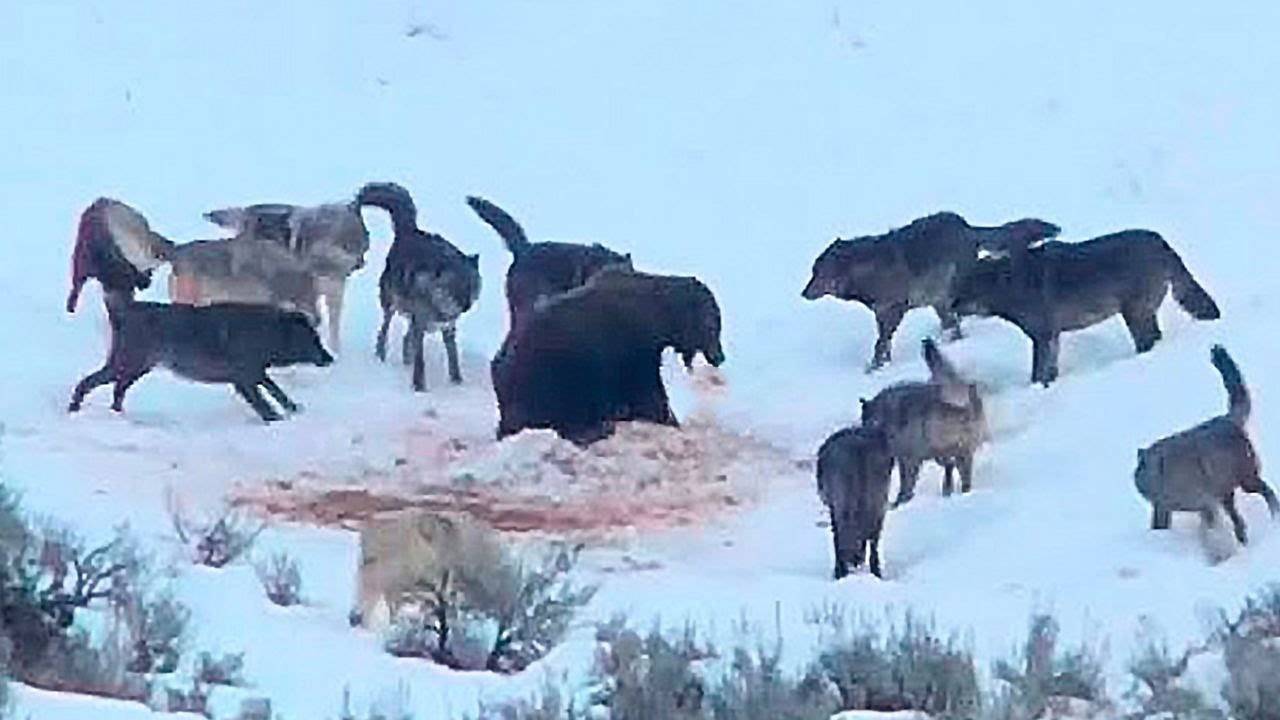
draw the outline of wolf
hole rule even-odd
[[[700,353],[710,365],[718,366],[726,360],[720,341],[720,309],[710,289],[696,278],[645,274],[611,266],[596,273],[585,285],[537,304],[526,320],[512,329],[490,366],[500,417],[497,438],[501,439],[525,429],[550,428],[569,441],[583,446],[610,435],[617,421],[635,420],[677,426],[659,372],[664,349],[674,348],[688,369]]]
[[[1161,337],[1156,312],[1171,288],[1176,302],[1197,320],[1216,320],[1222,315],[1216,302],[1192,275],[1172,247],[1155,231],[1129,229],[1077,243],[1049,242],[1034,248],[1016,248],[1006,257],[982,259],[957,284],[952,307],[961,315],[997,316],[1017,326],[1033,341],[1032,383],[1051,384],[1058,376],[1059,335],[1063,332],[1086,328],[1119,314],[1124,318],[1138,353],[1148,352]]]
[[[863,425],[880,429],[886,436],[899,471],[899,491],[893,505],[898,508],[913,498],[921,467],[925,460],[933,460],[944,468],[943,494],[949,497],[954,489],[954,472],[959,469],[961,492],[971,491],[974,454],[987,441],[988,433],[983,401],[976,384],[964,380],[931,339],[923,340],[923,354],[931,375],[927,382],[904,382],[887,387],[871,399],[862,401],[861,418]]]
[[[394,237],[379,284],[383,317],[376,341],[376,353],[380,360],[386,360],[386,346],[391,320],[396,313],[408,316],[410,327],[403,341],[402,358],[405,363],[412,363],[412,388],[419,393],[425,391],[424,337],[427,332],[441,332],[446,351],[449,380],[455,384],[462,382],[457,346],[456,324],[459,317],[474,305],[482,291],[478,254],[466,255],[441,235],[418,229],[416,205],[406,189],[394,183],[372,183],[361,189],[356,201],[360,206],[367,205],[382,208],[391,215]]]
[[[369,234],[361,216],[359,205],[354,200],[307,206],[278,203],[265,203],[246,206],[221,208],[203,213],[206,220],[232,231],[238,236],[273,241],[303,261],[306,270],[314,279],[314,294],[323,299],[326,312],[330,347],[337,353],[341,350],[341,318],[346,283],[350,276],[365,265],[365,258],[370,246]]]
[[[467,196],[466,202],[503,240],[514,260],[508,269],[505,288],[509,311],[509,327],[514,328],[539,299],[550,297],[583,285],[598,271],[608,266],[620,266],[629,270],[634,269],[631,255],[619,253],[598,243],[590,245],[551,241],[530,242],[523,229],[510,215],[490,201],[474,196]]]
[[[152,273],[162,262],[159,249],[172,243],[151,229],[149,224],[139,212],[117,200],[103,197],[96,200],[81,213],[72,257],[71,288],[66,301],[66,312],[75,313],[84,286],[90,278],[97,279],[102,286],[104,298],[108,305],[125,303],[132,300],[136,291],[150,287]]]
[[[888,505],[890,478],[894,462],[886,435],[877,428],[863,426],[843,429],[830,436],[819,449],[816,469],[818,494],[829,511],[835,560],[833,576],[837,580],[849,575],[851,565],[856,570],[867,558],[870,572],[877,578],[882,578],[879,542]]]
[[[938,212],[881,235],[834,240],[814,262],[811,277],[801,294],[805,300],[816,300],[827,295],[864,304],[875,313],[878,335],[868,372],[880,368],[890,360],[893,335],[908,310],[931,306],[939,316],[943,329],[953,337],[961,337],[959,317],[952,310],[952,286],[955,279],[963,275],[977,262],[980,249],[995,252],[1056,237],[1060,232],[1058,225],[1029,217],[996,227],[973,227],[957,213]]]
[[[84,283],[92,276],[102,282],[107,300],[132,298],[135,291],[148,287],[153,271],[166,263],[171,266],[168,291],[171,301],[192,306],[228,302],[268,304],[306,314],[314,324],[319,322],[319,298],[331,289],[325,274],[333,267],[331,254],[322,251],[298,254],[285,245],[257,235],[259,224],[249,224],[235,237],[178,244],[152,230],[142,214],[122,201],[100,197],[82,213],[72,264],[72,286],[66,308],[73,313]],[[330,306],[330,335],[336,333],[333,310],[339,306],[340,299]]]
[[[1228,411],[1192,428],[1165,438],[1146,448],[1138,450],[1134,477],[1137,490],[1152,506],[1152,529],[1169,529],[1173,511],[1198,512],[1206,528],[1216,525],[1219,505],[1225,510],[1232,523],[1235,537],[1242,545],[1247,543],[1247,528],[1235,505],[1235,490],[1262,495],[1273,518],[1280,512],[1280,505],[1274,492],[1261,478],[1260,462],[1245,428],[1252,410],[1250,395],[1238,367],[1225,348],[1217,344],[1211,351],[1211,362],[1221,375],[1228,397]]]
[[[423,583],[438,583],[443,573],[462,567],[498,568],[505,561],[502,547],[494,531],[467,516],[416,510],[372,519],[359,529],[360,553],[355,607],[351,615],[353,622],[374,629],[387,629],[400,612],[408,596],[421,589]]]
[[[108,303],[108,315],[112,331],[111,350],[103,367],[83,378],[75,388],[67,411],[79,412],[86,395],[98,386],[114,383],[113,411],[122,412],[125,395],[132,385],[159,364],[182,377],[199,382],[230,384],[264,421],[272,422],[282,417],[261,395],[260,386],[289,413],[300,409],[266,373],[268,368],[306,363],[325,367],[333,362],[306,316],[268,306],[227,303],[202,306],[142,302]]]

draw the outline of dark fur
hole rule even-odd
[[[1158,233],[1144,230],[1126,230],[1079,243],[1050,242],[1026,251],[1011,253],[1009,257],[984,259],[958,283],[954,308],[962,315],[994,315],[1015,324],[1032,339],[1034,352],[1032,381],[1047,385],[1057,378],[1059,334],[1092,326],[1118,314],[1124,318],[1139,354],[1150,350],[1161,336],[1156,313],[1171,286],[1174,299],[1194,318],[1208,321],[1220,317],[1219,307],[1189,272],[1178,255]]]
[[[869,570],[875,577],[882,577],[879,553],[879,541],[887,508],[893,458],[885,435],[877,429],[864,427],[841,429],[828,438],[819,449],[816,472],[819,495],[829,510],[835,560],[833,578],[840,579],[849,574],[851,565],[856,570],[869,555]]]
[[[589,278],[604,267],[619,265],[633,270],[631,255],[618,253],[597,243],[589,245],[560,242],[530,242],[521,226],[508,214],[496,205],[482,198],[469,196],[466,201],[482,220],[493,228],[502,239],[513,256],[513,261],[508,270],[505,289],[510,313],[510,326],[514,328],[539,299],[554,296],[585,284]]]
[[[456,339],[456,320],[478,300],[481,284],[477,255],[466,255],[440,235],[418,229],[416,207],[406,189],[393,183],[369,183],[357,194],[357,204],[384,208],[392,217],[394,237],[379,284],[383,320],[377,337],[376,350],[379,359],[385,361],[387,336],[392,318],[397,312],[409,318],[410,326],[404,340],[402,360],[413,365],[412,387],[419,392],[425,391],[425,366],[423,351],[425,333],[440,330],[446,350],[449,378],[455,385],[462,382]]]
[[[1223,507],[1232,522],[1235,536],[1242,545],[1247,542],[1246,526],[1235,505],[1235,489],[1262,495],[1272,515],[1280,514],[1280,502],[1273,491],[1261,478],[1259,461],[1245,428],[1251,409],[1249,394],[1238,368],[1224,348],[1215,345],[1210,359],[1222,376],[1229,399],[1227,412],[1186,431],[1167,437],[1138,452],[1135,484],[1139,492],[1152,506],[1152,529],[1168,529],[1173,511],[1198,512],[1205,526],[1216,525],[1218,506]]]
[[[266,374],[267,368],[304,363],[325,366],[333,361],[305,316],[267,306],[238,304],[219,304],[199,306],[142,302],[108,306],[112,335],[110,355],[102,368],[80,380],[73,393],[68,411],[78,412],[87,393],[99,386],[114,383],[113,411],[122,412],[125,394],[134,383],[158,365],[196,382],[231,384],[266,422],[282,417],[261,397],[260,385],[289,413],[298,408]]]
[[[106,198],[99,198],[82,212],[78,227],[77,236],[72,258],[71,287],[66,303],[66,312],[75,312],[84,284],[91,278],[98,280],[109,303],[124,302],[132,299],[136,291],[145,289],[150,286],[152,270],[141,271],[128,261],[114,241],[108,228],[105,213],[107,208],[116,201]]]
[[[677,426],[659,373],[663,349],[673,347],[688,367],[700,352],[712,366],[724,361],[720,340],[720,310],[710,289],[694,278],[642,274],[615,267],[598,272],[586,285],[538,305],[525,322],[514,328],[490,366],[500,413],[499,439],[528,428],[551,428],[568,440],[584,445],[612,434],[613,423],[630,419]]]
[[[987,438],[983,401],[975,384],[964,382],[930,339],[924,342],[924,355],[932,373],[929,382],[905,382],[885,388],[870,401],[863,400],[861,412],[863,425],[884,431],[899,470],[899,492],[894,502],[896,508],[912,499],[923,461],[932,460],[944,468],[944,495],[951,495],[954,487],[954,471],[959,470],[962,493],[971,491],[974,454]]]
[[[840,299],[860,302],[872,310],[876,317],[878,336],[870,369],[879,368],[890,360],[893,335],[908,309],[931,307],[937,312],[943,327],[954,337],[960,337],[959,319],[952,311],[952,286],[955,279],[964,274],[977,262],[979,249],[999,252],[1056,236],[1061,231],[1056,225],[1035,219],[1024,219],[996,227],[972,227],[957,213],[941,212],[917,220],[906,226],[881,235],[860,237],[850,240],[836,239],[814,262],[811,278],[801,295],[806,299],[813,300],[829,295]]]

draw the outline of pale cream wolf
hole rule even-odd
[[[495,567],[505,562],[502,548],[493,530],[465,516],[422,511],[412,511],[369,521],[360,531],[360,553],[357,594],[351,619],[369,628],[383,630],[388,628],[415,589],[425,582],[439,582],[445,570],[462,566]]]

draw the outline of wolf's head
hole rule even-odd
[[[870,292],[869,285],[883,268],[881,260],[869,238],[860,238],[845,240],[837,238],[819,256],[813,264],[811,278],[801,294],[804,299],[815,300],[825,296],[831,296],[843,299],[860,299]]]
[[[980,259],[971,270],[958,278],[952,288],[952,308],[957,314],[968,316],[988,316],[998,312],[1006,295],[1014,290],[1013,263],[1009,258],[993,257]]]
[[[323,346],[316,331],[308,317],[300,312],[282,311],[278,317],[268,360],[268,366],[277,367],[299,364],[309,364],[323,367],[333,363],[334,358]]]

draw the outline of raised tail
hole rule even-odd
[[[945,404],[960,407],[969,407],[972,403],[974,386],[964,380],[951,362],[945,357],[932,339],[925,339],[922,344],[924,359],[931,375],[930,382],[940,386],[942,399]]]
[[[1211,351],[1211,361],[1222,377],[1229,399],[1227,415],[1236,426],[1243,427],[1247,422],[1251,413],[1251,398],[1240,371],[1238,367],[1225,348],[1220,345],[1215,345]]]
[[[1208,292],[1201,286],[1186,267],[1179,255],[1162,239],[1166,251],[1172,294],[1177,303],[1193,317],[1199,320],[1215,320],[1221,317],[1220,309]]]
[[[393,224],[396,228],[413,229],[417,227],[417,213],[416,206],[409,192],[401,185],[390,182],[373,182],[365,185],[358,192],[354,201],[357,207],[367,205],[381,208],[387,211],[391,216]]]
[[[1057,237],[1061,232],[1061,228],[1055,224],[1035,218],[1025,218],[989,228],[974,228],[978,233],[978,242],[980,249],[990,252],[1003,254],[1024,251],[1034,245]]]
[[[529,249],[530,243],[522,227],[506,212],[491,202],[477,196],[467,196],[466,201],[476,214],[500,236],[513,256],[518,257]]]

